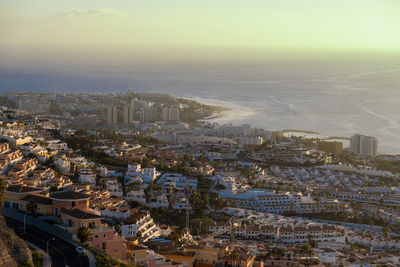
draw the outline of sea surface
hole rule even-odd
[[[94,66],[49,70],[0,67],[0,92],[15,91],[99,92],[118,92],[132,89],[138,92],[151,92],[168,93],[174,96],[196,99],[205,103],[224,106],[231,108],[224,116],[214,121],[239,125],[248,123],[253,126],[273,130],[292,129],[316,131],[323,136],[349,137],[355,133],[370,135],[379,139],[379,153],[400,154],[400,61],[394,61],[323,61],[316,62],[281,62],[190,64],[174,64],[118,66]]]

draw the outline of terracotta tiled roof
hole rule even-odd
[[[82,199],[89,199],[90,197],[85,194],[79,192],[71,191],[64,191],[56,193],[51,196],[52,199],[62,199],[60,200],[67,199],[71,199],[75,200]]]
[[[42,189],[38,188],[24,186],[18,185],[12,185],[7,187],[6,191],[10,192],[19,193],[27,193],[31,192],[42,191]]]
[[[47,197],[40,196],[34,195],[29,195],[22,198],[21,199],[21,200],[26,201],[31,201],[31,202],[43,205],[51,205],[53,204],[51,199]]]
[[[128,224],[136,224],[137,221],[144,218],[146,215],[147,217],[147,213],[143,212],[138,212],[133,214],[127,218],[123,220],[123,223]]]
[[[95,214],[91,213],[78,209],[66,209],[68,210],[64,210],[60,213],[63,213],[70,216],[74,217],[78,219],[93,219],[102,218],[102,217]]]

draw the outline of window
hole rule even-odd
[[[98,238],[98,235],[96,233],[95,238]]]

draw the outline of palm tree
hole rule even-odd
[[[77,236],[81,243],[86,243],[91,237],[91,232],[89,227],[83,226],[84,227],[80,227],[78,230]]]
[[[383,229],[383,233],[386,243],[386,251],[388,248],[388,242],[390,230],[391,229],[387,226],[386,225]]]

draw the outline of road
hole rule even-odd
[[[67,242],[53,235],[30,226],[31,225],[26,225],[26,234],[27,240],[34,244],[43,250],[47,252],[47,241],[52,238],[55,238],[55,240],[49,240],[49,254],[51,258],[52,262],[52,267],[62,267],[67,266],[74,267],[78,267],[80,266],[85,267],[89,266],[89,262],[86,255],[79,255],[76,251],[74,245]],[[14,220],[9,218],[5,217],[6,222],[9,228],[14,229],[22,229],[23,223]]]

